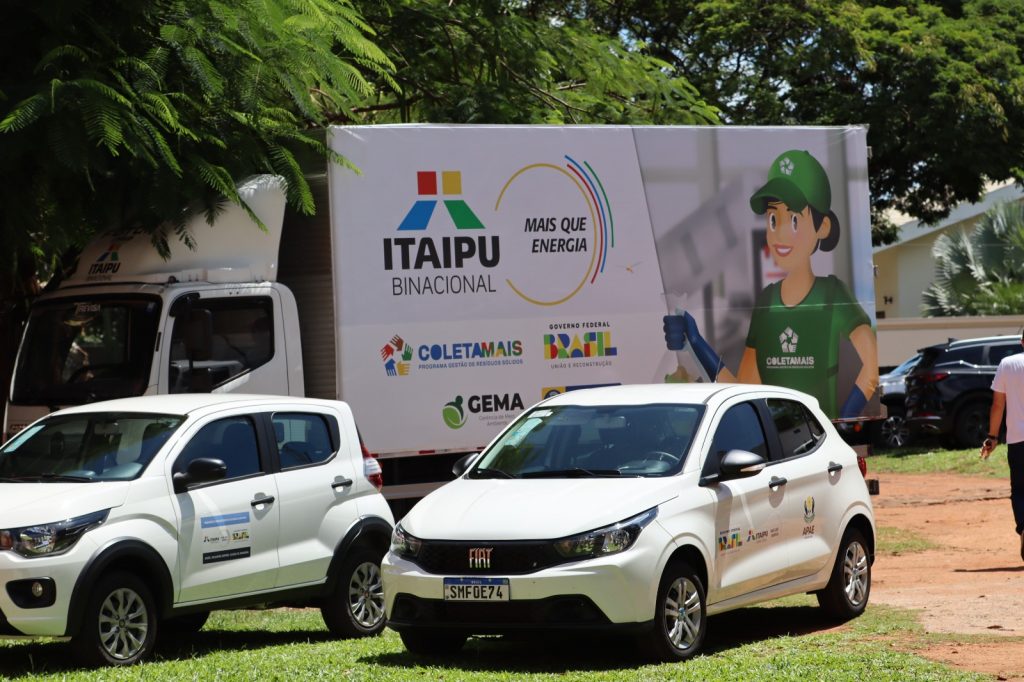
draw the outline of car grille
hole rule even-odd
[[[550,541],[501,542],[471,541],[432,541],[424,540],[415,563],[429,573],[438,574],[473,575],[506,575],[531,573],[568,561],[556,553]],[[483,566],[470,560],[470,549],[491,549]]]

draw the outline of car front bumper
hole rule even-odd
[[[413,562],[390,553],[383,560],[382,573],[389,626],[397,630],[417,628],[450,628],[478,634],[497,633],[528,629],[601,629],[626,630],[643,628],[653,620],[656,594],[660,577],[659,562],[661,553],[651,538],[661,530],[652,523],[630,549],[616,555],[563,564],[527,574],[485,576],[489,578],[507,578],[509,582],[509,601],[450,601],[444,599],[444,578],[485,577],[466,574],[432,575]]]

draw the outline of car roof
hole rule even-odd
[[[128,413],[132,412],[183,415],[239,407],[259,407],[265,405],[299,405],[338,406],[340,402],[287,396],[234,394],[187,394],[152,395],[118,399],[84,404],[63,409],[53,414],[66,414],[108,412]]]
[[[572,405],[576,406],[631,405],[666,403],[707,404],[746,394],[782,393],[815,405],[816,399],[804,393],[790,389],[770,385],[721,383],[671,383],[659,384],[615,385],[568,391],[542,402],[546,406]]]
[[[972,345],[996,344],[1005,343],[1018,343],[1022,340],[1020,335],[1001,335],[999,336],[980,337],[971,339],[955,340],[945,345],[949,348],[955,348]]]

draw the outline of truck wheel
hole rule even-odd
[[[333,593],[321,603],[321,614],[328,629],[335,637],[346,638],[371,636],[381,633],[385,624],[385,606],[380,568],[383,552],[364,547],[351,550],[342,564],[336,587]]]
[[[454,654],[461,650],[467,639],[467,634],[456,631],[417,630],[401,631],[400,636],[404,645],[409,652],[420,655],[431,656]]]
[[[149,589],[143,581],[130,573],[116,572],[102,577],[91,589],[79,631],[72,637],[71,644],[78,661],[90,666],[116,666],[131,665],[142,661],[151,653],[157,637],[158,615],[154,600]]]
[[[848,528],[843,537],[829,581],[824,589],[816,593],[819,605],[829,617],[845,621],[858,616],[865,610],[869,598],[871,583],[871,567],[867,552],[867,544],[861,531],[855,528]]]
[[[962,448],[978,448],[988,433],[990,405],[976,401],[963,407],[957,412],[954,430],[954,435],[958,446]]]
[[[199,632],[203,627],[207,621],[210,615],[210,611],[204,611],[180,616],[172,617],[165,620],[161,623],[161,630],[165,633],[173,633],[179,635],[191,635]]]
[[[651,631],[639,641],[641,646],[649,656],[660,661],[683,661],[693,656],[700,650],[706,634],[707,626],[705,590],[697,573],[684,561],[676,560],[670,562],[662,576],[658,591],[654,622]]]

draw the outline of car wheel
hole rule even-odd
[[[905,412],[901,408],[889,407],[888,412],[888,417],[879,423],[876,439],[876,446],[884,448],[899,448],[909,445],[912,439],[910,427],[905,416]]]
[[[651,631],[641,639],[641,645],[652,658],[662,661],[679,661],[688,659],[699,651],[705,638],[707,626],[705,589],[699,576],[686,562],[677,560],[670,562],[662,576],[657,595],[654,623]]]
[[[158,619],[154,600],[149,589],[143,581],[130,573],[116,572],[103,577],[91,588],[79,632],[72,637],[71,644],[77,658],[86,665],[95,666],[111,665],[116,666],[136,664],[146,658],[151,652],[156,641]]]
[[[404,645],[409,652],[420,655],[443,655],[456,653],[462,649],[467,639],[467,634],[456,631],[435,631],[418,629],[402,631],[400,636]]]
[[[956,416],[954,435],[958,446],[962,448],[972,448],[980,446],[988,432],[990,406],[984,403],[970,403],[959,410]]]
[[[201,630],[206,623],[210,615],[210,611],[204,611],[180,616],[172,617],[165,620],[161,623],[161,630],[165,633],[173,633],[179,635],[189,635],[197,633]]]
[[[818,604],[831,617],[842,620],[848,620],[860,615],[866,607],[869,598],[871,583],[871,568],[867,550],[867,544],[861,531],[855,528],[849,528],[845,533],[827,586],[817,594]]]
[[[342,564],[335,591],[321,604],[321,613],[329,631],[337,637],[346,638],[371,636],[380,633],[385,625],[385,607],[380,566],[383,553],[365,547],[352,550]]]

